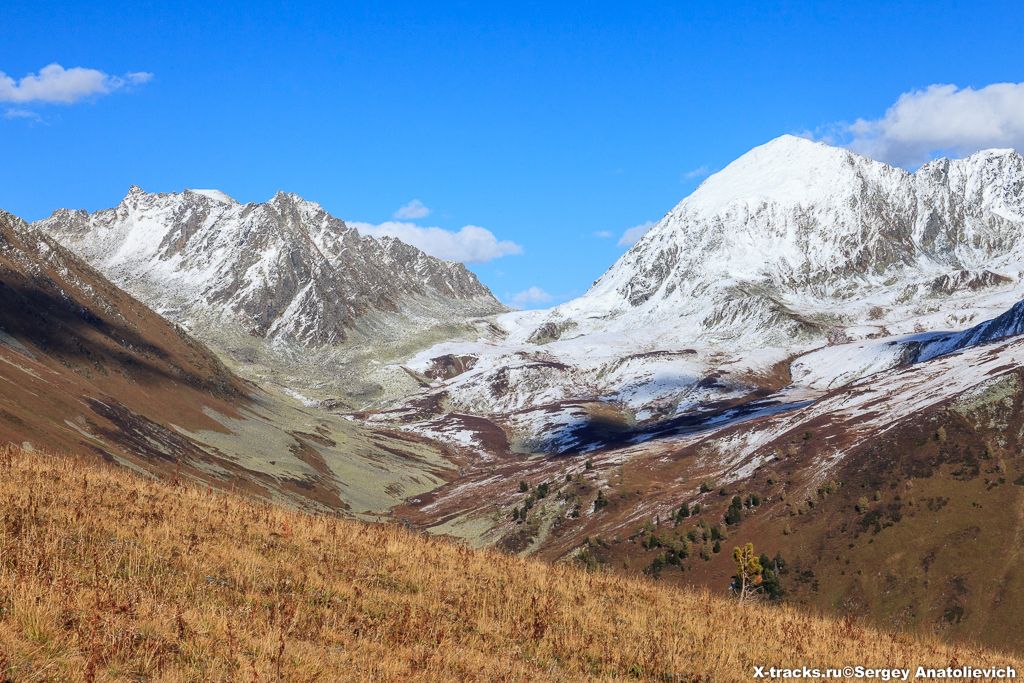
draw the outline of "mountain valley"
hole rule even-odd
[[[1,436],[18,445],[93,454],[163,477],[184,477],[317,511],[393,521],[479,546],[655,578],[662,582],[727,590],[733,569],[730,548],[750,541],[773,562],[779,579],[777,598],[868,619],[877,624],[1024,651],[1015,620],[1024,576],[1015,560],[1024,530],[1024,302],[1024,157],[1010,150],[987,150],[962,159],[933,160],[912,173],[821,143],[785,135],[747,153],[702,183],[618,260],[584,296],[547,310],[509,311],[463,265],[441,261],[397,240],[365,237],[312,202],[282,192],[263,204],[241,204],[214,190],[150,195],[134,187],[118,207],[93,214],[62,209],[32,226],[6,218],[3,283],[19,294],[5,297],[0,374],[7,382]]]

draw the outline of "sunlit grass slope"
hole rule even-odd
[[[199,487],[153,481],[122,470],[77,459],[7,450],[0,452],[0,681],[252,681],[443,680],[447,681],[635,679],[646,680],[751,680],[754,665],[900,665],[966,663],[1021,664],[992,653],[877,632],[850,623],[822,619],[788,608],[752,603],[741,605],[726,596],[664,588],[646,582],[466,548],[396,528],[307,515]]]

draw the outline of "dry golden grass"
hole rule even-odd
[[[850,623],[817,618],[793,609],[738,603],[726,597],[664,588],[646,582],[473,550],[396,528],[311,516],[192,486],[162,483],[76,459],[5,450],[0,457],[0,677],[16,681],[117,681],[578,680],[618,678],[649,680],[751,680],[754,665],[885,665],[1022,664],[995,654],[876,632]]]

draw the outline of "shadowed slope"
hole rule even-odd
[[[119,406],[139,419],[160,421],[171,414],[179,426],[195,429],[218,429],[218,424],[203,413],[206,408],[234,415],[234,406],[245,404],[251,389],[224,367],[210,351],[109,282],[75,256],[8,213],[0,213],[0,435],[5,441],[102,452],[105,456],[128,455],[115,443],[102,443],[87,437],[91,425],[102,429],[110,427],[109,420],[89,409],[89,405]]]

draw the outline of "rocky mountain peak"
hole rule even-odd
[[[267,203],[241,204],[217,190],[187,190],[181,193],[149,194],[134,186],[118,207],[90,214],[59,211],[36,226],[57,238],[131,293],[184,324],[212,318],[236,324],[251,335],[316,346],[338,344],[347,338],[365,317],[433,317],[439,322],[505,310],[466,267],[433,258],[406,244],[403,249],[363,236],[317,204],[292,193],[279,192]]]
[[[266,204],[277,207],[304,208],[314,211],[322,210],[319,204],[305,199],[296,193],[279,190],[274,195]]]
[[[839,195],[855,190],[864,183],[889,178],[895,182],[907,177],[907,172],[867,158],[844,149],[792,135],[783,135],[749,151],[703,182],[695,192],[680,203],[677,209],[701,213],[705,215],[718,214],[731,208],[757,206],[764,204],[791,205],[805,205],[832,200]]]
[[[222,191],[211,189],[186,189],[183,194],[197,196],[219,203],[233,205],[240,203]]]

